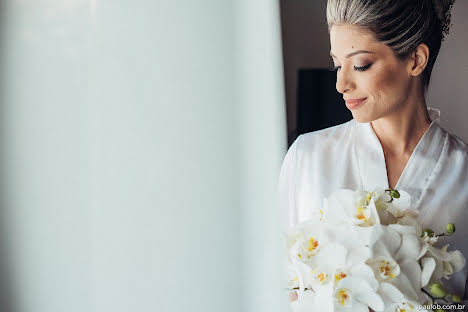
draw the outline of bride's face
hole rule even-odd
[[[332,26],[330,31],[331,53],[337,74],[336,89],[342,94],[347,106],[351,111],[355,120],[359,122],[368,122],[379,119],[391,113],[396,111],[404,105],[410,91],[410,77],[407,62],[397,58],[390,47],[375,40],[372,33],[354,25],[348,24]]]

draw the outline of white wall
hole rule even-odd
[[[10,291],[16,312],[189,311],[284,311],[285,292],[282,282],[280,214],[276,205],[276,181],[286,144],[278,2],[257,0],[254,6],[248,1],[191,1],[55,0],[12,0],[3,2],[1,25],[1,169],[2,208],[0,215],[4,244],[0,262],[11,279],[0,281]]]
[[[453,26],[450,33],[443,42],[440,53],[434,67],[430,85],[427,95],[427,105],[441,109],[441,123],[449,132],[453,133],[461,138],[468,143],[468,123],[465,121],[468,116],[468,100],[466,94],[468,87],[468,58],[466,57],[468,49],[468,42],[467,38],[468,26],[468,21],[465,16],[468,16],[468,2],[460,0],[455,2],[452,12],[452,18]]]
[[[288,116],[288,132],[290,139],[294,137],[297,126],[296,98],[297,78],[297,71],[301,68],[330,68],[332,64],[329,54],[330,45],[326,23],[326,0],[309,1],[305,0],[282,0],[281,7],[285,77],[285,86]],[[464,122],[468,114],[468,104],[464,93],[468,85],[468,59],[465,54],[468,49],[468,40],[466,40],[466,34],[468,30],[468,22],[465,18],[468,14],[468,2],[460,0],[455,2],[452,21],[453,25],[452,31],[443,44],[433,71],[431,84],[426,98],[428,106],[439,108],[441,112],[441,124],[449,131],[461,137],[464,141],[468,143],[468,123]]]

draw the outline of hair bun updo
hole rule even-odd
[[[451,24],[451,10],[455,0],[339,0],[327,0],[327,19],[329,30],[333,25],[346,24],[352,24],[372,32],[376,40],[390,47],[398,58],[405,59],[421,44],[426,44],[429,49],[429,59],[422,76],[422,81],[425,88],[429,85],[432,70],[441,46],[441,42],[449,32]]]
[[[455,0],[432,0],[433,5],[436,13],[440,21],[441,28],[442,30],[443,38],[447,35],[449,34],[451,26],[452,26],[451,19],[451,13]]]

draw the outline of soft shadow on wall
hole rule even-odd
[[[11,264],[8,257],[7,232],[6,228],[8,225],[6,221],[5,199],[6,198],[5,187],[7,183],[4,178],[0,178],[0,311],[11,312],[16,312],[17,308],[13,304],[13,295],[11,278],[9,268]],[[5,146],[3,145],[5,130],[5,111],[3,95],[5,94],[4,89],[3,77],[0,75],[0,146]],[[0,0],[0,37],[5,36],[4,27],[4,22],[6,18],[5,13],[5,3]],[[4,177],[5,168],[4,153],[0,153],[0,177]],[[4,66],[4,58],[0,57],[0,73],[3,72]],[[4,41],[0,39],[0,51],[4,51]]]

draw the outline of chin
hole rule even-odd
[[[360,123],[366,123],[371,122],[377,119],[376,117],[371,115],[373,114],[366,114],[362,112],[359,112],[359,110],[351,110],[352,116],[353,114],[353,119]]]

